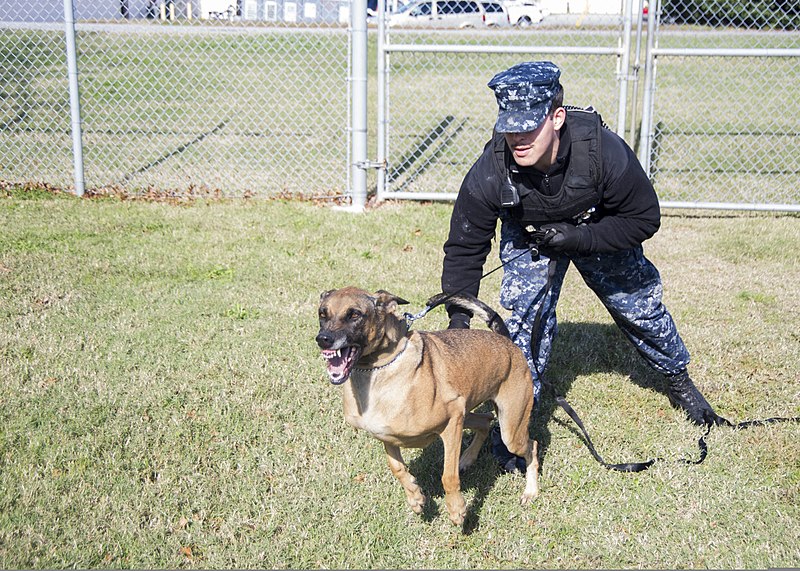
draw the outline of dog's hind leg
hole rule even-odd
[[[523,505],[532,501],[539,494],[538,477],[539,466],[538,457],[538,441],[529,438],[528,431],[527,417],[514,427],[501,421],[501,434],[505,445],[512,454],[523,457],[526,462],[526,485],[521,500]]]
[[[425,501],[425,497],[422,492],[414,477],[408,470],[406,465],[403,460],[400,448],[396,446],[384,442],[384,446],[387,457],[389,467],[393,474],[402,485],[406,494],[408,504],[414,512],[418,514],[422,513]]]
[[[525,456],[526,464],[526,485],[521,500],[522,505],[532,502],[539,493],[538,476],[539,467],[538,456],[538,442],[532,439],[529,441],[528,452]]]
[[[502,439],[507,448],[512,454],[523,457],[526,462],[526,485],[521,500],[522,505],[531,502],[539,493],[538,480],[538,443],[530,437],[528,428],[534,399],[528,369],[525,367],[525,373],[518,375],[510,376],[507,382],[502,387],[495,400]]]
[[[477,458],[481,448],[489,433],[494,415],[490,413],[477,413],[471,412],[466,415],[464,422],[464,429],[469,429],[473,430],[473,438],[470,444],[462,454],[459,463],[459,472],[463,473],[467,469],[474,463]]]

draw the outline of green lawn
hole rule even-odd
[[[678,458],[697,455],[696,441],[702,432],[669,407],[660,379],[641,362],[573,270],[568,276],[559,310],[561,329],[550,374],[584,418],[601,453],[611,462],[666,458],[640,475],[609,472],[594,462],[569,419],[545,399],[531,428],[544,445],[540,496],[531,508],[518,505],[524,479],[499,473],[487,448],[462,482],[470,511],[464,531],[449,524],[440,481],[441,445],[406,452],[406,459],[431,501],[422,517],[412,514],[386,465],[381,444],[344,423],[339,391],[329,384],[314,342],[319,292],[348,284],[391,291],[409,300],[414,313],[439,289],[440,264],[450,208],[448,204],[385,204],[360,216],[301,201],[159,202],[78,199],[62,195],[5,190],[0,197],[0,527],[0,568],[633,568],[755,568],[800,567],[800,426],[790,423],[736,432],[722,428],[709,435],[709,457],[700,467],[680,464]],[[666,300],[693,355],[692,376],[720,413],[734,420],[800,415],[800,216],[786,215],[670,212],[645,250],[664,276]],[[500,271],[486,280],[481,297],[496,308]],[[445,325],[444,310],[436,310],[415,326],[434,329]]]

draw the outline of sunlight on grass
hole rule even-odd
[[[43,193],[0,198],[0,523],[0,565],[4,568],[122,567],[175,568],[757,568],[797,566],[800,541],[800,427],[790,424],[710,433],[708,461],[691,467],[676,461],[695,454],[700,432],[669,406],[660,379],[642,363],[574,271],[568,274],[559,308],[560,332],[549,373],[581,413],[602,455],[613,462],[665,457],[648,472],[631,476],[607,471],[594,462],[570,420],[545,399],[531,427],[544,446],[540,497],[528,509],[518,506],[523,479],[499,473],[487,447],[462,481],[473,524],[467,535],[450,525],[443,502],[441,444],[405,453],[430,502],[422,518],[407,510],[403,491],[389,472],[380,443],[344,423],[339,389],[329,384],[314,340],[320,291],[351,284],[371,290],[386,289],[409,300],[414,313],[437,291],[450,204],[387,204],[358,216],[299,202],[235,201],[178,206],[154,203],[63,199]],[[645,249],[664,275],[665,298],[692,353],[694,378],[720,412],[736,419],[799,415],[800,285],[800,217],[765,215],[669,215]],[[500,272],[485,281],[480,297],[496,307]],[[443,308],[414,325],[426,329],[446,326]],[[497,266],[497,253],[490,254],[486,270]],[[762,247],[746,249],[756,235]]]

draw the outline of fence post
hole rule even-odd
[[[628,84],[630,63],[630,59],[632,24],[632,5],[635,3],[631,0],[623,0],[622,5],[623,27],[622,39],[620,39],[621,57],[617,60],[618,70],[619,96],[616,133],[624,139],[626,126],[626,118],[628,102]]]
[[[645,59],[645,72],[642,108],[642,117],[639,148],[639,160],[649,178],[650,174],[650,159],[653,141],[653,120],[655,81],[655,71],[656,59],[654,53],[656,28],[657,20],[660,16],[661,4],[660,0],[655,0],[650,6],[648,17],[648,26]]]
[[[378,123],[377,130],[377,160],[378,164],[376,190],[376,198],[380,203],[386,190],[387,178],[387,137],[388,133],[387,100],[387,84],[388,80],[387,67],[387,55],[385,50],[386,38],[386,0],[378,0],[377,7],[378,28],[377,51],[377,119]]]
[[[632,80],[633,82],[631,90],[633,103],[630,107],[631,120],[630,123],[630,133],[627,139],[632,149],[638,149],[638,143],[636,136],[637,108],[639,104],[639,79],[641,63],[641,47],[643,24],[643,16],[640,16],[636,25],[635,56],[632,68]],[[638,0],[638,14],[643,15],[644,0]],[[648,14],[648,19],[655,18],[655,14],[652,15]]]
[[[84,170],[82,140],[82,132],[76,46],[75,37],[74,9],[72,0],[64,0],[65,28],[66,47],[67,55],[71,119],[71,127],[73,154],[73,164],[75,184],[75,195],[84,196]]]
[[[351,185],[351,209],[355,211],[363,210],[366,204],[367,184],[367,170],[368,166],[367,151],[367,64],[368,57],[367,44],[367,0],[352,0],[350,17],[351,25],[352,48],[351,55],[351,123],[352,144]]]

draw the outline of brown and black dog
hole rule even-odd
[[[526,483],[521,500],[525,505],[538,494],[538,445],[529,436],[528,427],[534,398],[529,367],[523,353],[509,338],[504,324],[494,311],[470,295],[447,296],[447,302],[465,309],[505,335],[484,329],[464,329],[423,332],[408,330],[407,321],[395,314],[395,308],[407,301],[383,290],[372,293],[353,287],[323,292],[318,310],[320,327],[316,340],[326,361],[331,383],[339,385],[349,381],[343,388],[345,420],[353,426],[367,431],[384,444],[390,469],[403,486],[411,509],[416,513],[422,513],[425,498],[402,458],[400,448],[423,448],[440,436],[444,445],[444,467],[442,480],[449,517],[454,524],[462,525],[466,514],[466,504],[460,490],[459,471],[471,466],[489,432],[493,415],[472,412],[481,402],[494,401],[503,440],[509,451],[527,460]],[[465,451],[461,453],[463,429],[474,430],[474,438]],[[429,306],[439,303],[445,297],[441,294],[428,301]]]

